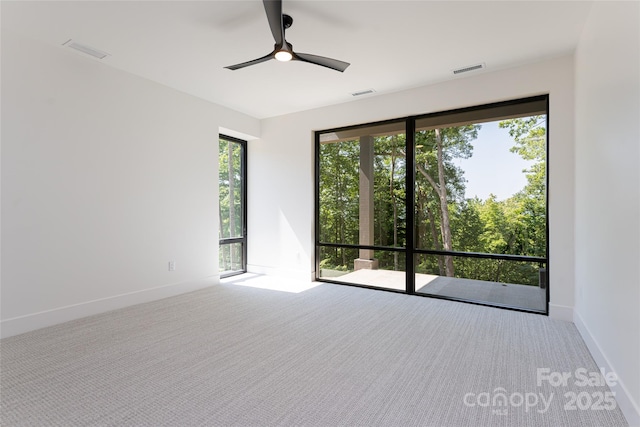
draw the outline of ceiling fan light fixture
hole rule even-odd
[[[289,51],[283,50],[281,50],[275,53],[275,59],[282,62],[286,62],[292,60],[293,56],[292,55]]]
[[[258,64],[273,59],[283,62],[294,61],[301,61],[321,66],[342,72],[350,65],[349,63],[326,57],[298,52],[294,52],[292,45],[285,40],[285,30],[291,26],[293,19],[288,15],[282,13],[282,0],[263,0],[263,5],[266,13],[269,26],[275,42],[274,50],[265,56],[249,61],[225,67],[224,68],[232,70],[237,70],[249,66]]]

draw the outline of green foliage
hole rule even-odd
[[[532,164],[524,172],[528,182],[521,190],[506,200],[499,200],[493,194],[485,200],[464,198],[466,182],[463,171],[456,163],[456,159],[465,159],[473,156],[473,142],[478,136],[480,125],[466,125],[435,130],[420,130],[415,134],[415,201],[416,209],[414,230],[406,222],[406,138],[404,134],[374,137],[374,245],[405,247],[407,232],[414,232],[417,248],[446,250],[448,243],[453,251],[546,257],[546,115],[500,121],[499,127],[508,131],[514,142],[511,151]],[[359,244],[359,139],[323,144],[320,149],[320,240],[324,242]],[[445,256],[419,256],[416,263],[418,272],[444,275],[446,262],[453,262],[455,277],[537,285],[539,266],[535,263],[501,261],[489,259],[454,257],[448,261]],[[358,254],[354,249],[323,248],[321,269],[350,271]],[[404,271],[403,254],[386,251],[375,251],[381,268]],[[450,242],[445,239],[448,231]]]
[[[453,212],[452,219],[452,228],[454,231],[454,246],[457,251],[468,252],[485,252],[485,246],[479,237],[484,233],[485,224],[482,219],[479,206],[483,203],[480,199],[475,198],[473,199],[468,199],[456,205],[457,210]]]
[[[359,146],[358,141],[346,141],[332,144],[322,144],[320,152],[322,165],[320,173],[320,198],[322,202],[320,206],[320,239],[325,242],[354,244],[358,244],[358,228]]]
[[[223,238],[239,236],[242,234],[241,209],[241,199],[242,195],[241,188],[241,144],[230,142],[221,138],[219,141],[219,217],[220,221],[219,234],[219,238]]]
[[[471,142],[476,139],[481,125],[466,125],[462,126],[440,129],[443,152],[442,161],[444,168],[448,199],[461,201],[464,197],[465,181],[463,171],[455,165],[454,160],[471,158],[473,151],[473,146]],[[416,148],[416,164],[424,173],[416,173],[416,181],[426,187],[431,186],[425,173],[436,182],[438,181],[438,166],[435,130],[425,130],[416,132],[415,140]]]
[[[374,165],[374,245],[404,247],[406,240],[406,190],[405,186],[406,168],[405,154],[402,150],[406,144],[405,135],[375,137],[374,146],[375,153]]]
[[[513,211],[514,222],[520,224],[517,230],[518,238],[516,242],[517,250],[522,254],[542,257],[546,256],[546,116],[535,116],[531,117],[506,120],[499,123],[500,128],[508,129],[511,136],[516,144],[511,148],[512,152],[519,154],[522,158],[533,162],[531,167],[523,171],[527,178],[527,185],[520,191],[512,197],[514,206]]]

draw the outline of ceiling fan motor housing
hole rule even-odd
[[[286,14],[284,14],[282,15],[283,25],[285,29],[286,29],[290,28],[293,22],[293,18],[290,16]]]

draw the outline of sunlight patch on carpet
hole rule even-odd
[[[237,276],[221,279],[221,283],[242,286],[292,293],[300,293],[316,287],[322,283],[282,277],[261,275],[251,273],[247,273]]]

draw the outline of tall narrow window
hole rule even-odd
[[[230,137],[221,135],[219,139],[219,269],[221,277],[225,277],[246,272],[247,237],[246,212],[246,141],[240,140]]]

